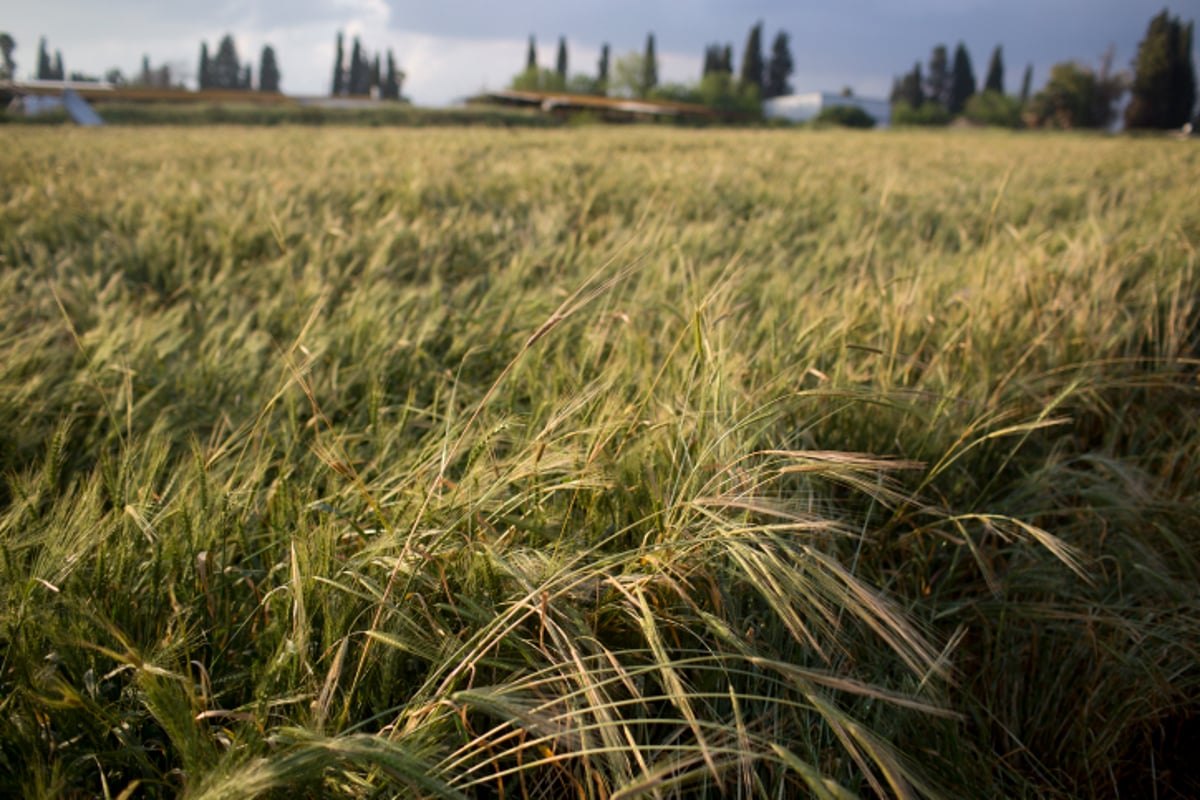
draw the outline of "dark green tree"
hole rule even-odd
[[[47,49],[46,40],[44,36],[39,39],[38,66],[36,76],[38,80],[50,80],[53,76],[53,67]]]
[[[280,91],[280,74],[274,49],[268,45],[263,48],[260,59],[259,80],[259,90],[263,92],[271,92],[276,93]]]
[[[383,81],[382,70],[382,64],[380,56],[377,52],[371,62],[370,83],[370,91],[378,96],[382,96]]]
[[[221,89],[237,89],[242,86],[244,77],[237,53],[235,44],[231,35],[227,34],[221,39],[215,58],[210,62],[210,82],[212,88]]]
[[[364,55],[359,37],[355,37],[353,44],[349,69],[348,86],[348,93],[352,96],[364,96],[370,94],[370,66]]]
[[[56,49],[53,62],[52,71],[53,78],[60,81],[65,79],[65,73],[61,51]]]
[[[933,48],[930,59],[925,93],[928,100],[947,109],[949,102],[951,85],[948,52],[946,46],[938,45]]]
[[[1033,73],[1033,68],[1032,64],[1027,64],[1022,81],[1022,86],[1019,99],[1022,106],[1028,102],[1031,96],[1032,81]]]
[[[960,42],[956,48],[954,56],[951,78],[949,101],[946,106],[948,111],[953,114],[960,114],[964,109],[968,100],[976,91],[976,80],[969,55],[964,44]]]
[[[1001,45],[997,45],[993,51],[989,63],[984,85],[984,90],[1004,94],[1004,69]]]
[[[779,30],[774,40],[770,59],[767,65],[763,97],[770,98],[790,94],[792,89],[787,80],[794,71],[794,63],[790,50],[788,33]]]
[[[597,82],[597,87],[600,94],[607,94],[607,88],[609,80],[610,64],[610,48],[608,44],[604,43],[601,49],[601,53],[598,65]]]
[[[752,27],[749,33],[742,63],[740,78],[743,87],[755,87],[761,97],[763,88],[764,76],[764,65],[761,40],[762,36],[762,23],[758,22]]]
[[[1125,77],[1109,72],[1109,57],[1098,72],[1074,62],[1061,63],[1054,66],[1045,87],[1035,95],[1029,103],[1027,118],[1033,126],[1063,129],[1086,128],[1107,128],[1115,120],[1117,104],[1125,89]]]
[[[202,42],[201,46],[197,77],[198,88],[202,90],[210,87],[210,69],[208,49],[206,42]]]
[[[720,71],[730,76],[733,74],[733,52],[731,44],[726,44],[722,53],[720,67]]]
[[[1127,128],[1161,129],[1176,128],[1191,120],[1196,97],[1196,73],[1192,58],[1193,22],[1184,23],[1178,18],[1172,18],[1165,9],[1150,21],[1145,38],[1140,43],[1134,65],[1131,100],[1125,111],[1125,124]]]
[[[2,57],[2,64],[0,64],[0,78],[7,79],[11,79],[15,76],[16,70],[16,64],[12,57],[12,55],[16,48],[16,43],[12,36],[5,32],[0,32],[0,57]]]
[[[339,31],[337,35],[337,41],[331,93],[334,96],[339,96],[346,93],[346,72],[344,66],[344,38],[342,32]]]
[[[658,67],[656,54],[654,33],[649,33],[646,42],[642,65],[643,71],[641,84],[642,92],[641,96],[645,96],[658,85]]]
[[[911,71],[895,81],[891,101],[894,104],[906,103],[911,109],[920,109],[926,101],[921,68],[921,64],[917,61]]]
[[[702,71],[702,78],[714,72],[718,71],[720,60],[720,46],[711,44],[706,46]]]
[[[383,85],[381,91],[381,98],[391,100],[399,100],[401,95],[400,92],[400,74],[397,69],[393,53],[390,48],[387,52],[387,65]]]
[[[528,46],[527,55],[526,70],[532,71],[536,71],[537,67],[537,57],[535,37],[530,35]]]
[[[557,53],[556,62],[556,73],[565,81],[567,77],[568,67],[568,57],[567,46],[565,37],[560,36]]]

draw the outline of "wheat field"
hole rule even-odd
[[[1186,797],[1200,788],[1200,363],[1200,148],[1167,140],[967,132],[715,131],[636,126],[542,131],[192,128],[0,130],[0,720],[0,794],[31,797],[763,797]]]

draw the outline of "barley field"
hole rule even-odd
[[[457,797],[502,798],[1189,797],[1200,790],[1200,202],[1200,147],[1170,140],[966,132],[700,131],[639,126],[542,131],[188,128],[0,129],[0,795],[51,798]]]

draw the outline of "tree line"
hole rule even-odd
[[[698,81],[692,84],[660,83],[655,35],[649,32],[642,51],[631,51],[613,60],[610,45],[602,44],[595,73],[568,74],[569,53],[566,37],[559,37],[554,68],[539,66],[535,36],[529,38],[524,70],[511,79],[510,88],[519,91],[561,91],[580,94],[680,101],[704,105],[721,112],[760,115],[762,100],[790,93],[789,77],[793,74],[794,66],[787,32],[781,30],[776,34],[769,58],[764,58],[762,50],[763,25],[760,21],[750,28],[738,76],[734,76],[732,44],[708,44],[704,50],[703,68]]]
[[[993,50],[983,84],[978,90],[969,52],[963,43],[958,44],[951,59],[946,45],[935,45],[923,72],[921,61],[915,63],[912,70],[894,80],[891,95],[893,125],[945,125],[959,116],[977,124],[1007,127],[1070,128],[1108,128],[1116,121],[1120,102],[1128,90],[1132,95],[1123,115],[1126,129],[1174,129],[1190,121],[1196,98],[1196,74],[1192,58],[1193,22],[1185,23],[1164,11],[1152,18],[1133,63],[1133,74],[1114,70],[1112,48],[1102,57],[1097,69],[1073,60],[1054,64],[1044,88],[1032,94],[1032,65],[1026,65],[1017,95],[1006,93],[1003,54],[1000,44]]]
[[[345,58],[343,33],[337,32],[336,51],[331,92],[331,96],[372,97],[388,100],[402,100],[401,91],[406,74],[398,68],[392,49],[387,49],[385,64],[377,51],[370,60],[358,37],[354,38],[349,63]]]

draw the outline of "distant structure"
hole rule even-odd
[[[813,92],[809,93],[786,95],[769,99],[763,102],[764,116],[769,119],[780,119],[792,122],[806,122],[816,117],[823,109],[836,106],[850,106],[860,108],[876,120],[876,127],[890,127],[891,107],[889,102],[885,100],[871,99],[830,92]]]

